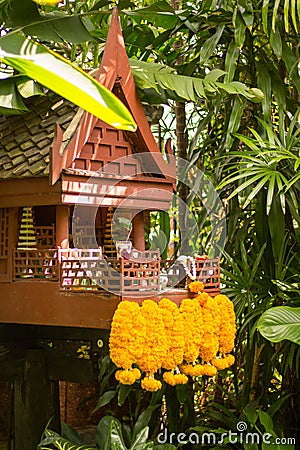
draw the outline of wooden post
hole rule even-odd
[[[56,208],[56,245],[61,247],[62,248],[69,248],[69,206],[67,205],[57,205]]]
[[[8,255],[8,277],[9,281],[13,281],[15,274],[15,270],[14,263],[15,259],[13,250],[16,249],[17,245],[19,226],[19,221],[18,223],[19,216],[18,214],[19,208],[15,207],[9,209],[9,219],[8,242],[8,246],[9,250]]]
[[[134,248],[135,248],[140,251],[145,251],[145,247],[144,228],[144,220],[143,211],[139,211],[133,218],[133,242]]]
[[[52,417],[50,428],[59,432],[59,401],[58,382],[49,380],[47,376],[45,352],[39,349],[33,349],[26,352],[24,364],[24,376],[14,382],[15,388],[14,402],[15,438],[15,450],[23,450],[36,449],[47,423]]]

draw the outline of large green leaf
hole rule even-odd
[[[152,449],[153,447],[153,442],[147,442],[149,431],[149,427],[145,427],[140,431],[136,437],[136,438],[130,447],[130,450],[145,450]]]
[[[15,84],[15,78],[11,77],[0,81],[0,114],[20,114],[23,112],[28,111],[27,107],[24,104]]]
[[[300,307],[279,306],[270,309],[264,312],[260,318],[258,322],[257,327],[260,333],[267,339],[272,342],[279,342],[286,339],[291,341],[297,344],[300,344]]]
[[[113,421],[118,423],[118,428],[122,427],[121,426],[121,424],[117,419],[112,416],[107,415],[102,418],[99,422],[97,428],[96,435],[96,439],[97,447],[101,450],[110,450],[111,448],[111,433],[112,425]]]
[[[93,450],[93,449],[90,445],[75,444],[63,438],[58,434],[51,430],[47,429],[44,431],[44,435],[43,438],[38,446],[38,450],[51,450],[53,447],[59,450]]]
[[[135,131],[136,125],[130,113],[120,100],[116,98],[113,94],[95,80],[80,69],[70,63],[59,55],[49,50],[44,46],[24,37],[19,34],[12,33],[5,36],[0,39],[0,60],[16,69],[21,73],[35,80],[84,109],[116,128]]]
[[[124,11],[125,14],[135,17],[139,17],[148,20],[154,24],[158,27],[161,27],[165,29],[173,29],[178,21],[178,18],[175,13],[173,9],[168,2],[164,1],[159,1],[143,8]]]
[[[116,394],[116,391],[114,390],[109,390],[102,394],[98,401],[96,406],[93,412],[97,411],[97,410],[106,405],[113,399]]]
[[[222,90],[229,94],[237,94],[253,102],[260,102],[263,98],[263,94],[259,89],[247,87],[244,83],[233,81],[222,83],[217,79],[227,73],[218,69],[214,69],[206,75],[203,79],[189,76],[179,75],[170,67],[160,64],[130,59],[130,63],[131,69],[137,83],[144,89],[155,89],[157,92],[159,87],[170,91],[174,91],[179,98],[194,102],[199,97],[205,97],[207,93],[215,92]]]
[[[160,405],[158,404],[156,405],[149,405],[146,410],[142,412],[142,413],[139,417],[134,427],[133,434],[133,439],[136,439],[138,435],[149,423],[151,419],[153,413]]]
[[[30,0],[12,0],[10,5],[9,16],[10,24],[15,27],[23,27],[24,33],[30,36],[35,37],[43,41],[47,41],[77,43],[88,41],[94,41],[94,39],[85,26],[81,18],[76,15],[67,15],[58,11],[40,14],[37,4]]]

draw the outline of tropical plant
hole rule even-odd
[[[290,423],[295,424],[294,435],[299,427],[299,346],[287,340],[272,344],[256,330],[259,316],[268,317],[270,307],[299,307],[298,281],[300,228],[299,219],[299,136],[298,114],[300,81],[298,68],[299,1],[268,0],[224,2],[220,1],[184,1],[161,1],[142,7],[141,2],[118,2],[127,50],[142,100],[154,104],[167,104],[171,115],[177,118],[165,120],[166,127],[172,126],[161,139],[176,133],[178,143],[174,150],[175,155],[184,155],[192,163],[204,171],[219,188],[219,194],[226,208],[228,231],[222,262],[222,283],[235,303],[238,322],[238,333],[236,345],[236,364],[231,372],[227,372],[218,379],[218,387],[214,390],[206,385],[199,388],[202,402],[197,411],[208,413],[210,401],[213,397],[226,418],[233,409],[235,417],[241,417],[248,404],[272,416],[278,435],[281,427],[285,432]],[[43,42],[47,41],[48,24],[52,24],[52,35],[46,45],[84,67],[97,66],[106,37],[111,1],[67,2],[54,7],[34,7],[35,24],[31,23],[30,1],[23,2],[22,14],[18,14],[21,0],[1,3],[1,11],[7,27],[23,27],[23,32]],[[71,20],[81,21],[80,29],[84,35],[80,41],[64,38],[64,32],[71,32]],[[209,230],[201,206],[192,199],[191,206],[203,230]],[[119,392],[106,394],[106,390],[115,392],[115,387],[106,386],[101,393],[101,402],[118,398]],[[213,416],[216,425],[221,424],[221,414]],[[34,32],[28,27],[39,25]],[[66,27],[57,28],[63,20]],[[260,428],[264,418],[261,413]],[[86,37],[86,30],[92,38]]]
[[[260,318],[257,324],[258,331],[267,339],[272,342],[279,342],[286,339],[300,345],[300,307],[296,308],[287,306],[279,306],[277,307],[271,308],[264,312]]]
[[[37,448],[40,450],[51,450],[51,448],[55,448],[59,450],[92,450],[95,448],[102,450],[148,450],[158,448],[162,450],[175,450],[175,446],[160,444],[159,446],[155,446],[153,441],[148,439],[149,427],[146,426],[141,428],[141,421],[137,423],[132,435],[130,443],[126,445],[126,440],[128,443],[128,433],[119,420],[111,416],[104,416],[98,424],[95,439],[95,445],[85,445],[80,442],[80,438],[77,432],[71,427],[63,423],[63,431],[62,436],[48,428],[45,429],[40,443]]]
[[[60,56],[49,50],[45,47],[19,34],[10,33],[0,38],[0,58],[2,62],[12,67],[22,74],[37,81],[47,87],[51,89],[91,113],[100,118],[105,118],[106,122],[116,127],[134,131],[136,128],[133,118],[125,106],[113,94],[91,77],[65,60]],[[10,101],[5,103],[5,112],[16,113],[18,104],[23,112],[26,109],[15,89],[14,96]],[[15,77],[9,77],[4,80],[6,89],[14,87]],[[31,95],[37,94],[37,91],[32,91]],[[24,90],[24,80],[23,82],[23,92]]]

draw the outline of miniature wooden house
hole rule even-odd
[[[51,92],[32,101],[28,112],[21,116],[3,116],[0,121],[0,341],[9,351],[9,357],[0,362],[1,378],[15,380],[16,449],[27,449],[36,446],[37,437],[51,414],[57,412],[57,380],[87,382],[94,378],[97,359],[105,348],[106,337],[114,310],[122,298],[135,299],[143,290],[146,297],[160,298],[160,254],[146,250],[144,235],[145,210],[168,210],[175,182],[175,167],[165,162],[152,134],[141,104],[138,98],[126,53],[116,8],[113,13],[105,50],[97,76],[98,80],[116,95],[129,109],[137,124],[137,132],[125,132],[116,129]],[[131,243],[134,249],[130,258],[116,258],[116,247],[112,244],[111,227],[114,211],[123,206],[132,219]],[[219,289],[219,270],[217,261],[202,262],[203,276],[212,292]],[[179,300],[187,296],[186,290],[173,289],[171,299]],[[31,393],[40,376],[47,380],[36,394]],[[83,345],[89,347],[88,358],[77,358]],[[43,405],[43,413],[34,414],[36,404]],[[35,426],[24,417],[35,415]],[[24,385],[28,396],[24,401]]]

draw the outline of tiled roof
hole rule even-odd
[[[0,179],[39,176],[47,175],[49,172],[49,151],[54,135],[55,123],[59,124],[64,132],[68,127],[78,108],[71,103],[63,99],[53,92],[48,92],[47,95],[32,98],[28,104],[29,112],[21,115],[5,116],[0,116]]]

